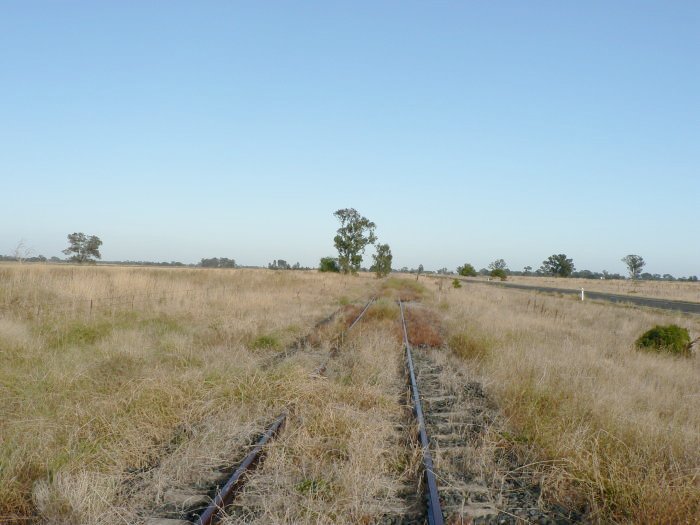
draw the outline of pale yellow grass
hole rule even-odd
[[[520,291],[469,286],[443,295],[448,332],[453,336],[460,334],[462,339],[453,339],[456,352],[462,353],[481,374],[517,433],[517,440],[535,450],[544,463],[545,495],[572,504],[588,503],[592,510],[591,519],[603,522],[636,523],[697,523],[700,519],[700,364],[697,358],[685,359],[640,352],[633,347],[636,337],[657,323],[675,323],[689,328],[694,337],[700,336],[700,317],[587,303],[564,298],[538,296],[536,309],[533,302],[534,295]]]
[[[581,287],[585,290],[617,294],[695,302],[700,302],[700,282],[628,280],[603,280],[571,278],[562,278],[531,276],[508,276],[508,282],[537,286],[543,286],[570,289],[580,291]]]
[[[396,310],[391,321],[376,321],[370,310],[368,319],[361,322],[350,336],[338,357],[330,363],[327,378],[298,379],[304,385],[284,434],[271,445],[264,465],[246,487],[243,494],[236,500],[227,523],[349,524],[378,522],[384,513],[405,512],[404,504],[396,494],[416,472],[408,472],[407,450],[400,445],[396,426],[404,418],[399,396],[402,392],[401,347],[395,336]]]
[[[181,428],[191,429],[187,437],[206,444],[204,435],[222,413],[230,414],[229,427],[255,425],[273,415],[288,400],[290,383],[279,376],[279,370],[258,371],[259,363],[311,329],[313,323],[336,309],[339,303],[370,296],[373,280],[303,272],[31,266],[1,265],[0,270],[0,521],[25,523],[27,518],[50,523],[121,523],[132,509],[124,508],[134,470],[157,466]],[[219,461],[214,443],[221,439],[198,451],[211,461]]]

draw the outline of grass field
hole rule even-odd
[[[545,479],[545,493],[563,502],[581,501],[591,507],[592,515],[602,522],[639,523],[697,523],[700,519],[700,366],[697,357],[690,360],[640,352],[633,348],[634,339],[656,323],[676,323],[689,328],[696,338],[700,333],[700,317],[587,303],[568,298],[536,296],[524,291],[467,287],[444,294],[442,307],[452,349],[478,371],[517,433],[511,437],[494,436],[519,445],[543,461],[535,467]]]
[[[696,302],[700,302],[700,282],[659,281],[631,280],[602,280],[588,279],[520,276],[508,276],[508,282],[537,286],[563,288],[577,290],[583,288],[588,291],[594,291],[617,294]]]
[[[0,270],[0,523],[137,524],[167,500],[172,490],[195,484],[211,470],[239,458],[244,446],[284,407],[291,408],[289,427],[271,448],[268,461],[249,486],[233,516],[250,522],[321,523],[373,522],[383,509],[402,506],[396,495],[416,467],[411,449],[403,449],[394,427],[401,421],[401,350],[394,298],[422,299],[425,313],[411,319],[416,339],[441,348],[452,365],[483,384],[503,417],[487,436],[494,450],[511,450],[543,485],[543,500],[587,509],[590,521],[604,523],[697,523],[700,519],[700,367],[698,358],[680,359],[635,351],[633,340],[652,324],[674,322],[688,327],[695,338],[700,334],[700,318],[534,295],[524,291],[482,287],[440,288],[437,279],[406,280],[262,270],[209,270],[1,265]],[[307,373],[328,353],[330,337],[341,329],[343,318],[329,326],[312,345],[285,361],[270,359],[312,329],[316,322],[341,307],[349,316],[376,292],[383,296],[320,381]],[[367,483],[357,484],[359,472],[370,472]]]
[[[366,297],[373,281],[299,272],[217,271],[3,265],[0,269],[0,491],[0,522],[37,515],[50,523],[118,523],[123,487],[135,472],[152,464],[173,441],[185,439],[199,442],[198,461],[216,465],[221,455],[239,448],[241,442],[223,435],[227,430],[244,440],[252,427],[256,430],[294,391],[294,370],[259,372],[262,361],[311,329],[313,323],[351,300]],[[177,475],[184,476],[182,465],[173,467]],[[226,413],[225,429],[216,419]]]

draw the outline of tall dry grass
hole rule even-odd
[[[101,523],[122,523],[133,509],[124,508],[137,473],[163,462],[164,454],[192,439],[205,447],[197,449],[201,463],[220,461],[221,454],[232,451],[244,436],[237,429],[257,428],[288,401],[295,382],[277,366],[264,371],[259,364],[311,329],[313,323],[348,301],[369,296],[373,280],[303,272],[77,267],[1,265],[0,270],[0,522]],[[212,438],[223,433],[210,431],[221,414],[226,414],[231,437]],[[171,468],[177,481],[187,460]]]
[[[624,295],[628,295],[695,302],[700,302],[700,282],[696,282],[629,280],[611,280],[543,277],[537,276],[509,276],[507,281],[521,284],[579,290],[583,288],[587,290]]]
[[[545,497],[578,507],[588,505],[591,520],[603,523],[700,523],[700,358],[685,359],[637,351],[633,343],[641,333],[656,324],[678,323],[700,336],[700,319],[696,316],[623,308],[553,297],[543,298],[527,292],[479,287],[467,287],[444,294],[442,306],[451,347],[479,372],[515,430],[512,444],[536,453],[542,462],[535,466],[543,477]]]
[[[395,427],[402,422],[403,410],[399,402],[403,388],[401,368],[401,347],[396,339],[391,321],[377,321],[370,308],[368,319],[357,326],[349,336],[337,357],[330,363],[327,378],[298,377],[299,396],[284,434],[270,446],[265,463],[246,486],[242,495],[236,499],[229,518],[223,523],[330,524],[378,523],[386,513],[403,513],[405,504],[398,494],[415,473],[410,471],[411,465],[406,449],[399,445],[400,434]]]

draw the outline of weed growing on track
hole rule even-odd
[[[420,282],[409,279],[393,277],[389,277],[382,282],[381,289],[382,296],[395,301],[399,299],[403,301],[416,301],[422,299],[427,295],[427,291],[424,285]]]
[[[451,307],[445,311],[447,332],[458,343],[455,350],[470,359],[472,343],[459,345],[465,331],[480,340],[485,335],[490,341],[489,359],[470,360],[469,365],[480,373],[498,400],[517,437],[510,445],[539,465],[545,499],[575,506],[588,504],[591,521],[625,523],[692,523],[700,520],[700,488],[697,482],[700,465],[700,384],[697,380],[700,369],[700,361],[635,351],[634,341],[650,324],[685,324],[695,333],[700,333],[700,320],[696,317],[576,301],[567,298],[545,297],[546,308],[528,308],[533,294],[520,291],[471,287],[446,294]]]
[[[30,265],[1,265],[0,278],[0,522],[25,524],[29,517],[54,524],[105,524],[135,522],[130,500],[139,489],[143,472],[161,473],[160,486],[186,478],[185,471],[194,464],[214,464],[241,445],[250,435],[235,429],[259,428],[259,424],[295,396],[300,373],[282,363],[265,370],[259,365],[336,308],[339,297],[368,297],[375,280],[304,272],[278,272],[243,270],[208,270]],[[197,453],[184,454],[190,440],[198,444]],[[216,420],[226,413],[223,428]],[[169,465],[165,471],[154,468],[160,464]],[[168,462],[174,447],[179,452]]]
[[[404,310],[406,320],[409,339],[412,345],[418,347],[430,347],[434,348],[441,347],[444,342],[440,321],[437,315],[431,310],[420,305],[412,305],[412,307]]]
[[[394,427],[402,418],[402,409],[398,401],[402,388],[399,357],[401,348],[393,336],[392,321],[373,320],[371,315],[351,332],[339,354],[329,365],[327,378],[299,378],[295,407],[284,434],[270,446],[266,462],[246,486],[243,493],[234,503],[228,523],[374,523],[387,509],[400,508],[401,503],[396,494],[401,487],[402,476],[408,477],[411,463],[404,449],[396,446],[397,438]],[[383,312],[380,304],[375,312]]]

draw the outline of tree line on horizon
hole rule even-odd
[[[317,269],[322,272],[340,272],[348,274],[371,271],[380,278],[394,272],[454,275],[455,273],[444,267],[436,271],[425,271],[422,264],[416,269],[401,268],[396,270],[391,267],[393,258],[389,245],[377,243],[376,224],[352,208],[338,209],[333,215],[341,222],[333,241],[338,253],[337,257],[329,256],[321,258]],[[469,262],[457,267],[456,274],[463,276],[488,276],[505,280],[509,275],[520,276],[548,276],[593,279],[627,279],[623,275],[605,271],[576,270],[572,259],[563,254],[553,254],[543,261],[541,266],[535,270],[529,265],[518,271],[510,270],[504,259],[497,259],[478,271]],[[14,262],[95,264],[102,257],[99,249],[103,242],[98,236],[77,232],[67,235],[69,246],[62,251],[69,258],[63,259],[55,256],[47,259],[44,255],[34,255],[32,248],[27,248],[24,239],[19,242],[12,255],[0,255],[0,261]],[[630,280],[684,281],[696,282],[699,278],[695,275],[677,278],[670,274],[653,274],[641,271],[646,263],[641,255],[629,254],[620,259],[627,267]],[[234,259],[224,257],[202,258],[198,264],[187,264],[175,261],[167,262],[135,261],[103,261],[112,264],[130,264],[150,266],[158,266],[216,268],[241,268]],[[302,267],[298,261],[292,266],[285,259],[276,259],[266,267],[272,270],[309,270],[313,268]],[[369,269],[361,266],[365,249],[370,244],[375,245],[376,252],[373,256],[373,264]]]

